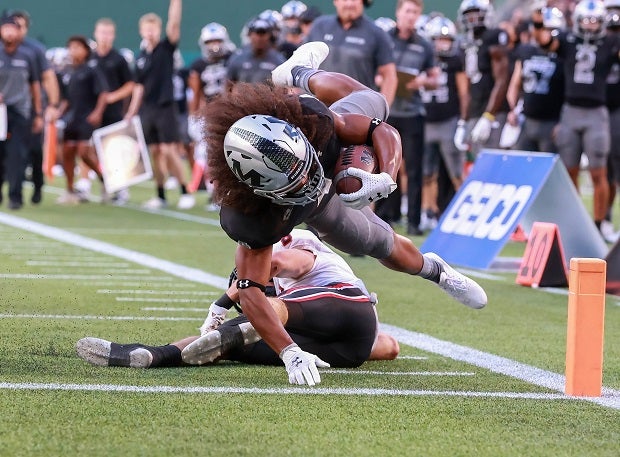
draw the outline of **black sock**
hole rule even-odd
[[[598,230],[600,231],[601,226],[601,222],[603,221],[594,221],[595,224]]]
[[[188,193],[187,190],[186,185],[182,184],[180,186],[182,196],[183,195],[184,195]]]
[[[177,367],[183,365],[181,354],[181,350],[176,346],[169,344],[170,345],[158,346],[157,347],[151,346],[144,346],[153,356],[153,360],[149,368],[166,367]]]
[[[295,66],[291,71],[293,78],[293,85],[300,88],[304,89],[306,92],[311,93],[309,86],[309,81],[310,77],[319,72],[324,71],[311,68],[300,66]]]
[[[161,200],[165,200],[166,199],[165,194],[165,190],[163,186],[158,186],[157,189],[157,195]]]

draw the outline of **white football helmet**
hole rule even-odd
[[[607,12],[606,21],[608,28],[616,28],[616,29],[620,27],[620,0],[605,0],[604,3]]]
[[[206,25],[202,28],[198,42],[202,56],[206,59],[216,59],[222,57],[231,51],[229,44],[230,40],[228,32],[225,26],[215,22],[213,22]]]
[[[472,31],[477,28],[488,28],[492,27],[494,18],[494,8],[490,0],[463,0],[460,5],[458,11],[458,20],[464,31]]]
[[[602,0],[581,0],[575,7],[572,17],[573,25],[572,32],[577,36],[585,40],[598,39],[603,37],[606,32],[606,18],[607,12]],[[589,26],[592,24],[599,24],[596,28]]]
[[[566,22],[563,14],[561,10],[556,7],[546,7],[541,10],[543,21],[543,27],[546,29],[551,29],[553,35],[557,35],[558,31],[564,30],[566,26]]]
[[[307,6],[303,2],[296,0],[291,0],[283,5],[280,12],[283,18],[284,19],[299,18],[301,14],[307,10]]]
[[[226,160],[231,170],[239,180],[252,188],[255,194],[267,198],[280,205],[305,205],[316,201],[322,193],[325,185],[324,172],[315,150],[300,129],[280,119],[267,115],[256,114],[243,117],[231,126],[224,139],[224,151]]]
[[[445,56],[454,55],[456,48],[455,44],[457,36],[457,31],[453,22],[448,18],[441,16],[437,16],[429,21],[426,27],[426,34],[428,38],[434,42],[436,55]],[[448,48],[441,47],[435,40],[440,39],[441,38],[446,38],[452,40],[452,45]]]

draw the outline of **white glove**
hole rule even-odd
[[[345,170],[343,177],[351,176],[358,178],[362,181],[362,188],[356,192],[345,194],[341,194],[340,197],[346,205],[355,209],[361,209],[375,201],[386,197],[396,189],[397,185],[389,174],[384,172],[377,174],[370,173],[360,169],[352,167]]]
[[[476,124],[472,130],[471,135],[471,139],[473,143],[485,143],[489,139],[491,132],[493,126],[494,116],[489,113],[484,113],[479,119]]]
[[[202,139],[203,122],[201,118],[197,116],[192,115],[188,117],[188,123],[187,132],[191,139],[195,142],[200,142]]]
[[[467,131],[466,126],[466,120],[460,119],[457,124],[457,127],[454,136],[454,145],[459,151],[464,152],[468,150],[468,145],[465,140]]]
[[[289,383],[294,384],[303,385],[307,383],[310,386],[320,383],[321,379],[317,367],[325,368],[331,366],[315,355],[304,351],[296,344],[292,344],[283,349],[279,356],[284,362],[289,378]]]
[[[218,329],[221,324],[225,321],[228,310],[225,308],[215,304],[215,302],[211,304],[209,310],[208,315],[201,327],[199,328],[201,337],[210,331]]]

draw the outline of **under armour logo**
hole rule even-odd
[[[303,361],[297,356],[291,361],[291,365],[295,367],[297,367],[303,363]]]
[[[237,283],[237,287],[240,288],[249,288],[250,284],[249,280],[245,279],[243,280],[239,280]]]

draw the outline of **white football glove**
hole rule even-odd
[[[471,139],[473,143],[485,143],[489,139],[493,125],[494,120],[492,115],[484,113],[479,119],[475,125],[471,132]]]
[[[188,123],[187,132],[191,139],[195,142],[199,142],[202,140],[203,120],[197,116],[192,115],[188,117]]]
[[[384,172],[377,174],[370,173],[358,168],[351,167],[345,170],[343,177],[351,176],[358,178],[362,181],[362,188],[356,192],[339,195],[345,205],[355,209],[361,209],[375,201],[386,197],[396,189],[397,185],[389,174]]]
[[[457,124],[457,127],[454,136],[454,145],[459,151],[463,152],[468,150],[468,145],[466,142],[466,135],[467,131],[466,124],[466,120],[460,119]]]
[[[284,362],[289,378],[289,383],[301,385],[307,384],[310,386],[320,383],[321,379],[317,367],[325,368],[331,366],[315,355],[302,350],[297,344],[293,343],[282,350],[280,357]]]
[[[221,324],[225,321],[227,314],[228,310],[227,309],[215,304],[215,302],[211,304],[209,310],[208,315],[204,322],[199,329],[200,331],[200,335],[202,336],[211,331],[218,329]]]

